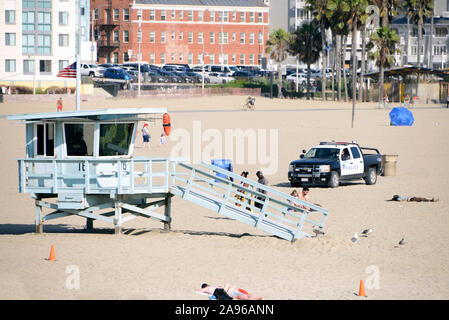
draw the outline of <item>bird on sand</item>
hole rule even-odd
[[[401,246],[405,244],[406,243],[404,238],[403,238],[397,243],[399,244],[394,247],[397,248],[399,246]]]
[[[354,235],[351,239],[351,241],[355,243],[356,242],[358,241],[358,234],[356,231]]]
[[[366,237],[373,232],[373,229],[370,228],[368,229],[363,230],[361,234]]]
[[[323,235],[326,233],[324,232],[319,229],[313,229],[313,233],[314,232],[316,236]]]

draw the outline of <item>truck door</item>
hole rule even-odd
[[[358,163],[356,164],[350,152],[349,153],[349,148],[343,148],[341,151],[340,155],[341,177],[343,179],[350,179],[356,176],[359,169],[358,169],[360,166],[363,174],[363,164],[361,167]]]
[[[364,170],[364,163],[363,158],[358,148],[354,146],[350,148],[350,150],[352,155],[354,168],[354,174],[355,174],[354,178],[360,178],[363,176]]]

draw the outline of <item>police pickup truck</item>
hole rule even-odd
[[[299,159],[291,162],[289,167],[288,178],[292,187],[300,186],[305,183],[310,184],[325,184],[332,188],[338,187],[341,181],[346,181],[364,179],[367,185],[371,185],[376,183],[378,175],[383,173],[383,163],[382,156],[378,150],[374,148],[361,148],[357,143],[339,142],[331,142],[321,142],[320,145],[312,147],[307,153],[305,149]]]

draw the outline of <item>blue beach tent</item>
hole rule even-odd
[[[390,118],[390,124],[396,126],[409,126],[413,125],[414,121],[414,118],[412,112],[408,109],[404,107],[396,107],[391,110],[389,114]]]

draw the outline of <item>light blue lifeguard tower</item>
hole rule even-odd
[[[296,239],[313,236],[314,230],[321,230],[328,214],[326,209],[298,199],[267,186],[262,185],[216,166],[205,163],[191,164],[188,159],[137,157],[133,156],[138,122],[143,121],[156,123],[168,111],[164,108],[121,108],[112,109],[9,115],[8,120],[24,121],[26,129],[26,157],[18,160],[19,183],[18,188],[20,193],[29,193],[35,201],[36,211],[36,233],[42,233],[44,221],[74,215],[86,219],[86,229],[92,229],[94,220],[105,221],[112,224],[116,234],[120,233],[124,223],[137,217],[146,217],[162,222],[166,230],[170,230],[171,216],[171,197],[177,196],[228,217],[250,225],[292,242]],[[52,209],[50,213],[43,215],[43,208]],[[256,201],[261,204],[261,209],[255,206]],[[306,210],[301,205],[311,208]],[[156,212],[160,207],[163,212]]]

